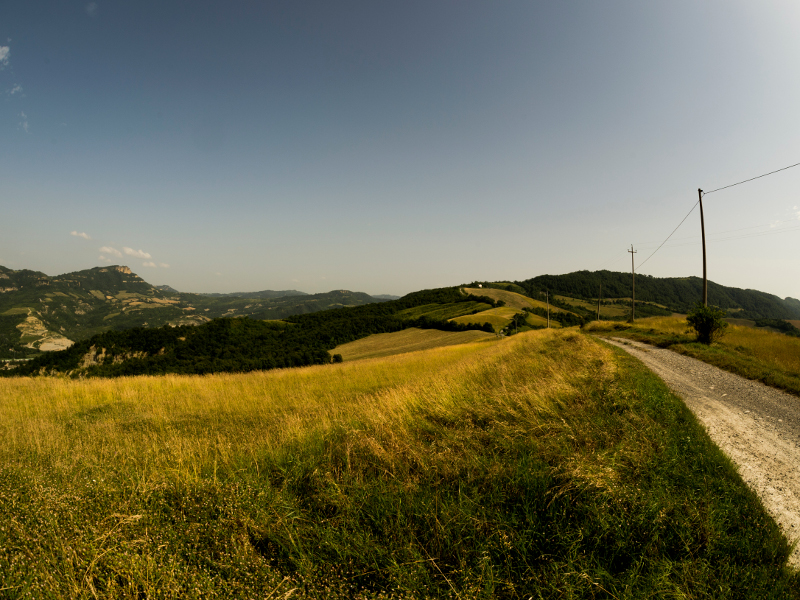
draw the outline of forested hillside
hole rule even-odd
[[[307,294],[293,290],[211,295],[180,293],[167,286],[152,286],[125,266],[102,267],[51,277],[39,272],[27,270],[16,271],[0,266],[0,358],[17,358],[36,355],[41,350],[55,350],[106,331],[117,331],[140,327],[156,328],[165,325],[197,325],[219,317],[247,316],[257,319],[280,319],[290,315],[348,306],[355,306],[382,301],[364,293],[339,290],[317,294]]]
[[[515,283],[531,295],[543,293],[548,289],[550,293],[588,300],[596,300],[602,283],[602,298],[631,298],[631,273],[604,271],[579,271],[562,275],[543,275]],[[800,301],[792,298],[782,299],[777,296],[759,291],[727,287],[708,281],[708,303],[726,309],[730,315],[750,319],[800,319]],[[636,301],[661,304],[676,312],[686,313],[702,296],[702,279],[697,277],[677,278],[660,278],[636,274]]]
[[[410,317],[400,314],[403,310],[423,305],[493,303],[491,299],[467,295],[455,287],[414,293],[394,301],[294,315],[283,321],[268,321],[245,318],[219,318],[198,326],[165,326],[157,328],[136,328],[102,333],[77,343],[64,351],[47,353],[9,371],[1,372],[7,376],[61,373],[77,376],[114,376],[143,374],[237,372],[328,363],[333,360],[328,351],[341,344],[359,339],[374,333],[388,333],[412,327],[437,329],[446,331],[493,330],[489,324],[459,324],[426,316]]]

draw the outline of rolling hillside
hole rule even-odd
[[[155,328],[165,325],[199,325],[215,318],[245,316],[257,319],[272,320],[294,315],[347,306],[357,306],[380,301],[364,293],[339,290],[318,294],[307,294],[293,290],[278,292],[269,290],[247,294],[206,295],[175,292],[170,286],[153,286],[124,266],[102,267],[51,277],[39,272],[24,270],[16,271],[0,266],[0,359],[35,355],[39,351],[58,350],[102,332],[123,330],[139,327]]]
[[[532,296],[537,298],[547,290],[552,294],[596,302],[601,283],[603,299],[631,299],[631,273],[603,271],[579,271],[562,275],[543,275],[515,283]],[[782,299],[775,295],[755,290],[727,287],[709,280],[708,285],[708,303],[727,310],[730,316],[749,319],[800,319],[800,301],[793,298]],[[659,278],[646,275],[636,274],[637,315],[640,314],[640,301],[642,305],[641,317],[647,315],[660,305],[673,312],[686,313],[702,296],[702,279],[697,277],[673,278]],[[643,303],[651,303],[649,307]]]

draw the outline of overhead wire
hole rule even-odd
[[[783,171],[787,170],[794,167],[800,166],[800,162],[792,165],[767,173],[748,179],[732,184],[721,187],[707,192],[703,192],[703,195],[706,195],[732,187],[736,186],[761,178]]]
[[[655,254],[672,236],[679,229],[694,210],[699,204],[699,200],[697,201],[686,215],[672,232],[644,261],[639,264],[639,268],[640,268],[655,255]]]
[[[783,171],[799,166],[800,166],[800,162],[764,174],[731,184],[706,192],[699,190],[701,197],[709,194],[733,187]],[[639,269],[656,254],[680,227],[694,210],[700,202],[699,200],[670,234],[644,261],[639,264]]]

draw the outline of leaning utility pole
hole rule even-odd
[[[707,275],[706,254],[706,250],[704,226],[704,218],[702,200],[703,193],[702,189],[698,189],[700,210],[701,222],[702,245],[703,261],[703,302],[704,306],[708,306],[707,297]]]
[[[599,322],[600,318],[600,307],[601,303],[602,287],[602,283],[601,281],[600,285],[598,297],[597,315],[597,319]]]
[[[635,322],[635,281],[634,258],[634,254],[639,251],[635,251],[633,245],[631,245],[631,249],[627,252],[631,253],[632,263],[632,306],[631,323]]]

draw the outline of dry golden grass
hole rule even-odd
[[[398,332],[379,334],[375,334],[359,340],[338,346],[332,350],[330,354],[341,354],[345,361],[388,356],[440,347],[487,340],[497,340],[496,336],[491,333],[480,331],[448,332],[430,329],[409,328]]]
[[[601,318],[610,318],[628,315],[631,307],[618,304],[602,304],[600,312]],[[578,306],[590,311],[596,315],[597,305],[596,301],[592,302],[564,296],[555,296],[556,299],[572,305]]]
[[[762,589],[772,584],[788,551],[775,526],[766,522],[699,429],[661,383],[619,352],[575,331],[545,330],[520,334],[496,343],[477,342],[332,365],[243,374],[76,380],[57,378],[0,379],[0,587],[13,597],[164,598],[470,598],[527,597],[532,589],[550,590],[546,597],[594,597],[599,582],[616,597],[688,596],[713,597],[719,582],[742,571],[743,556],[767,556],[777,567],[757,580]],[[728,597],[754,584],[748,570]],[[768,559],[753,559],[755,572]],[[723,540],[709,551],[708,540]]]
[[[547,318],[535,314],[529,313],[526,317],[526,321],[528,325],[535,327],[548,327],[548,322]],[[549,322],[549,328],[560,328],[563,326],[559,322],[551,318]]]
[[[768,368],[795,375],[800,374],[800,339],[764,329],[734,324],[729,324],[723,336],[711,346],[710,350],[716,349],[745,357],[749,359],[754,359]],[[601,321],[587,324],[584,330],[590,332],[612,333],[617,329],[633,333],[675,336],[673,343],[689,342],[694,339],[684,316],[638,318],[634,327],[630,328],[625,324]]]
[[[500,307],[480,312],[473,315],[467,315],[451,319],[452,322],[466,324],[481,324],[488,322],[494,326],[495,330],[499,330],[507,326],[513,316],[519,312],[517,309],[509,307]]]
[[[508,291],[491,288],[464,288],[465,292],[478,296],[484,296],[505,302],[506,307],[520,309],[537,307],[547,309],[547,303],[530,298],[517,293]],[[569,312],[551,305],[550,308],[551,313],[558,312]]]

